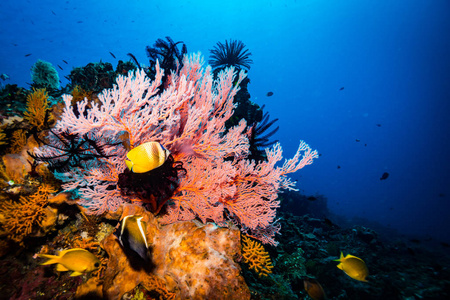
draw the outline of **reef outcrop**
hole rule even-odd
[[[211,223],[205,225],[198,222],[178,222],[173,224],[161,226],[153,215],[141,207],[129,204],[124,206],[122,217],[129,215],[141,215],[145,224],[146,235],[151,251],[151,265],[140,268],[133,265],[133,261],[125,253],[117,238],[112,234],[103,241],[102,245],[108,254],[109,258],[104,277],[103,294],[109,299],[120,299],[125,293],[129,292],[139,285],[163,299],[250,299],[250,292],[240,272],[240,267],[235,261],[241,256],[240,233],[238,228],[223,228]]]

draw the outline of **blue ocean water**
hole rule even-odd
[[[0,70],[11,78],[4,83],[16,83],[27,88],[30,81],[30,67],[39,59],[51,62],[58,69],[63,86],[68,82],[65,78],[72,68],[103,60],[115,65],[119,59],[128,60],[127,53],[133,53],[141,63],[147,61],[145,47],[166,36],[186,44],[189,52],[202,52],[207,60],[210,50],[216,43],[231,39],[242,40],[251,52],[253,64],[249,72],[251,100],[266,107],[272,118],[279,118],[280,131],[272,138],[280,140],[288,159],[295,153],[301,138],[321,153],[321,158],[295,175],[302,193],[326,195],[330,212],[349,218],[365,218],[409,235],[428,236],[444,241],[450,241],[450,137],[449,133],[450,109],[450,2],[445,0],[422,1],[418,0],[380,1],[353,0],[331,1],[310,0],[206,1],[102,1],[21,1],[2,0],[0,4]],[[384,172],[390,173],[386,180],[379,180]],[[270,91],[274,93],[270,98],[265,95]]]

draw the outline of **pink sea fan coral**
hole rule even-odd
[[[171,74],[166,90],[158,92],[163,72],[157,63],[155,80],[151,81],[142,70],[129,73],[127,77],[120,75],[114,88],[103,91],[99,96],[99,104],[89,104],[87,99],[78,103],[76,108],[72,107],[70,95],[63,95],[65,106],[61,119],[57,122],[55,130],[59,132],[67,131],[81,136],[86,134],[97,139],[117,139],[125,134],[129,139],[132,148],[148,141],[158,141],[171,152],[176,161],[181,161],[187,172],[180,180],[178,188],[168,203],[167,212],[160,220],[164,223],[200,218],[203,222],[212,221],[224,225],[231,220],[249,234],[267,243],[276,244],[273,238],[279,229],[275,223],[276,209],[279,205],[277,194],[280,189],[294,189],[294,184],[286,175],[312,163],[318,154],[302,141],[296,155],[281,166],[275,164],[282,159],[282,150],[279,143],[267,150],[267,161],[258,163],[246,159],[249,151],[245,119],[236,126],[226,131],[225,122],[232,116],[234,108],[233,99],[246,75],[243,70],[238,74],[231,68],[221,71],[215,81],[209,67],[203,67],[203,60],[199,54],[193,54],[184,58],[184,66],[178,74]],[[110,210],[114,211],[125,202],[140,202],[131,196],[123,196],[117,186],[118,176],[126,167],[124,163],[127,149],[121,144],[105,147],[106,157],[99,158],[87,168],[75,168],[59,177],[65,182],[63,188],[76,191],[81,203],[90,213],[99,214]],[[58,151],[48,145],[36,150],[38,155],[58,155]]]

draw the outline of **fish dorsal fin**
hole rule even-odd
[[[63,255],[70,251],[70,249],[64,249],[66,250],[62,250],[58,252],[58,256],[60,257],[65,256]]]
[[[122,221],[121,228],[120,237],[119,235],[119,240],[121,240],[125,227],[126,221],[129,218],[134,216],[132,215],[127,215],[129,216],[125,216]]]
[[[87,250],[80,248],[74,248],[70,249],[66,249],[59,252],[58,256],[61,257],[65,255],[67,253],[73,252],[76,251],[80,251],[80,250],[84,252],[84,251],[88,251]]]
[[[362,262],[364,261],[360,258],[349,254],[344,258],[349,259],[355,259]]]

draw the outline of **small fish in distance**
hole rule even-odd
[[[385,172],[384,172],[380,178],[380,180],[385,180],[389,177],[389,173]]]
[[[317,197],[313,196],[308,196],[306,199],[310,201],[316,201],[317,199]]]

